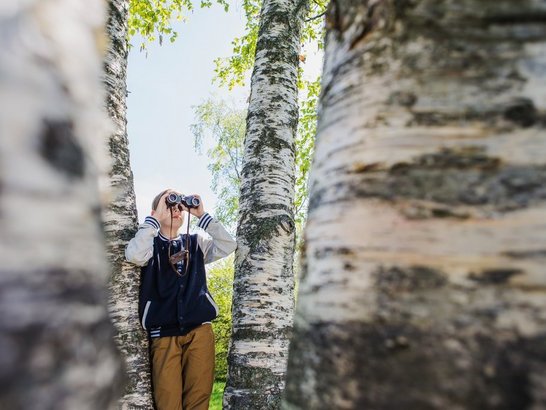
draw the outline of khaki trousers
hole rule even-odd
[[[203,324],[183,336],[161,337],[152,340],[151,348],[153,392],[156,405],[158,410],[208,410],[210,397],[212,390],[214,378],[214,363],[215,359],[214,338],[211,324]]]

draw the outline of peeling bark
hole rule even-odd
[[[316,149],[310,184],[310,204],[306,235],[306,248],[289,362],[285,409],[363,408],[411,409],[526,409],[546,407],[546,314],[546,224],[546,137],[546,58],[546,2],[537,0],[503,0],[335,1],[330,6]]]
[[[0,8],[0,172],[0,259],[3,263],[0,272],[0,409],[108,409],[114,404],[123,380],[118,352],[113,341],[113,328],[108,316],[106,287],[108,272],[100,214],[100,199],[97,180],[106,170],[106,150],[104,144],[107,128],[106,116],[102,109],[104,95],[100,80],[102,54],[104,50],[104,4],[100,1],[77,2],[65,0],[28,0],[23,2],[3,2]]]
[[[291,332],[294,298],[293,256],[295,243],[294,206],[295,163],[295,138],[298,118],[297,91],[297,74],[302,22],[307,9],[307,1],[285,0],[265,0],[262,7],[260,32],[258,37],[255,66],[252,78],[241,179],[241,193],[237,234],[238,248],[236,252],[233,304],[233,329],[228,358],[229,367],[223,405],[225,409],[278,409],[284,385],[289,336]]]

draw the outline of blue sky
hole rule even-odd
[[[189,15],[186,22],[177,22],[175,26],[180,35],[175,43],[165,41],[161,47],[158,43],[149,44],[147,54],[139,51],[140,38],[132,39],[134,46],[129,54],[127,87],[129,92],[127,102],[128,133],[132,168],[134,173],[138,212],[140,222],[148,215],[153,197],[164,188],[172,187],[187,193],[201,194],[207,210],[212,212],[216,202],[216,197],[210,188],[211,176],[207,168],[206,157],[195,153],[190,125],[195,122],[193,108],[212,96],[234,100],[236,104],[244,107],[249,89],[240,88],[231,92],[212,84],[214,72],[214,58],[230,56],[232,39],[243,34],[244,19],[238,6],[232,7],[229,13],[225,13],[221,7],[215,6],[208,9],[197,9]]]

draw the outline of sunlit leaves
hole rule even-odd
[[[233,54],[227,58],[219,58],[215,60],[216,67],[215,70],[215,79],[222,85],[226,86],[230,89],[238,85],[244,85],[246,75],[253,67],[259,27],[260,10],[262,2],[259,0],[244,0],[242,5],[246,19],[245,29],[245,33],[242,37],[236,38],[232,41],[232,50]]]
[[[323,0],[312,0],[310,4],[310,9],[309,16],[305,21],[302,33],[302,44],[316,44],[319,49],[323,49],[324,25],[324,16],[328,2]]]
[[[306,218],[308,191],[307,182],[313,154],[317,120],[316,111],[320,90],[320,77],[312,81],[303,81],[303,94],[300,99],[299,110],[299,119],[296,141],[296,182],[295,193],[296,223],[302,226]]]
[[[216,67],[215,71],[216,75],[216,80],[222,85],[226,86],[230,89],[238,85],[244,85],[247,73],[253,68],[256,45],[259,30],[260,12],[262,4],[262,0],[244,0],[242,4],[246,19],[245,34],[241,37],[235,38],[232,43],[233,47],[231,56],[226,58],[219,58],[215,60]],[[327,2],[323,0],[315,0],[310,3],[309,17],[304,24],[302,34],[302,46],[315,45],[319,49],[323,49],[324,18],[319,18],[323,15],[326,8]]]
[[[177,20],[183,20],[188,13],[193,9],[194,5],[191,0],[130,0],[129,7],[129,20],[128,18],[129,29],[128,34],[130,38],[138,34],[142,37],[141,49],[146,49],[146,44],[158,40],[161,45],[164,39],[168,38],[170,42],[174,42],[177,37],[177,32],[172,28],[172,23]],[[229,6],[227,0],[215,0],[215,2],[221,5],[227,12]],[[200,7],[209,7],[214,3],[210,0],[201,0]]]

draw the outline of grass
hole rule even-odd
[[[209,405],[209,410],[221,410],[222,408],[222,400],[223,392],[225,385],[225,381],[215,381],[213,387],[211,398]]]

